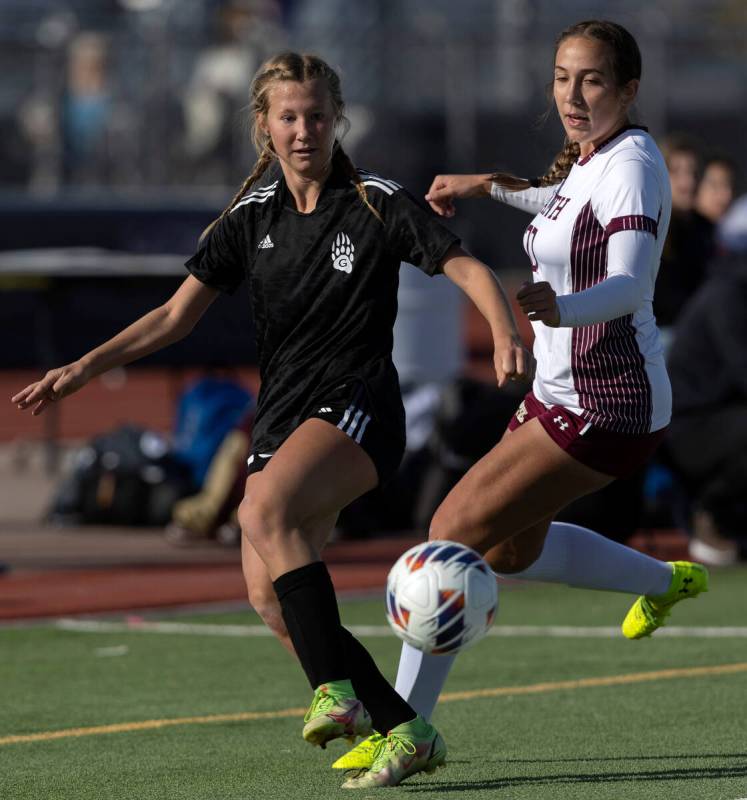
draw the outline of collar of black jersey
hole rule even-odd
[[[349,191],[353,188],[350,176],[345,168],[337,162],[333,162],[333,168],[325,183],[317,203],[315,210],[322,207],[332,200]],[[278,190],[275,195],[276,206],[283,207],[298,213],[295,202],[287,186],[282,169],[279,163],[275,160],[262,177],[261,184],[265,184],[278,180]]]

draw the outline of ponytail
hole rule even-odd
[[[577,23],[563,30],[557,38],[555,44],[556,55],[561,43],[570,37],[585,37],[604,43],[616,86],[620,89],[626,86],[633,80],[640,80],[642,69],[641,54],[635,38],[622,26],[611,21],[594,19]],[[512,191],[518,191],[533,186],[538,187],[558,184],[567,177],[574,163],[578,160],[580,153],[580,145],[565,138],[563,147],[546,173],[542,176],[528,181],[503,173],[496,173],[490,178],[503,188]],[[551,110],[549,107],[542,119],[546,119]]]
[[[519,178],[509,173],[496,172],[491,175],[491,181],[497,184],[502,188],[511,191],[519,191],[531,188],[537,188],[555,185],[563,181],[568,175],[573,165],[578,159],[580,152],[579,144],[571,141],[566,137],[563,148],[557,155],[547,172],[542,176],[530,179]]]
[[[580,147],[579,143],[570,141],[566,136],[563,147],[546,173],[538,179],[538,186],[548,186],[557,184],[564,180],[569,174],[574,163],[578,160],[580,153]]]

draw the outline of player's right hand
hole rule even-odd
[[[524,345],[518,336],[514,336],[509,339],[495,342],[494,359],[494,365],[499,388],[505,387],[509,381],[533,381],[536,368],[536,364],[533,354]]]
[[[434,211],[441,216],[448,217],[453,217],[455,213],[454,199],[483,196],[489,191],[489,176],[479,175],[437,175],[434,179],[428,192],[424,197]]]
[[[41,413],[52,403],[82,388],[89,381],[89,376],[85,367],[79,362],[74,362],[68,365],[48,371],[42,379],[29,385],[11,398],[11,402],[15,403],[19,409],[25,410],[32,406],[32,414],[37,415]]]

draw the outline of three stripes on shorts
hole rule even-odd
[[[342,418],[336,427],[341,430],[357,443],[359,444],[371,419],[370,415],[367,411],[367,401],[365,388],[360,385],[351,403],[346,409]]]

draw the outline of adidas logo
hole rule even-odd
[[[273,248],[274,244],[268,233],[258,245],[258,249],[264,249]]]
[[[329,407],[321,407],[317,413],[331,413],[332,409]]]

